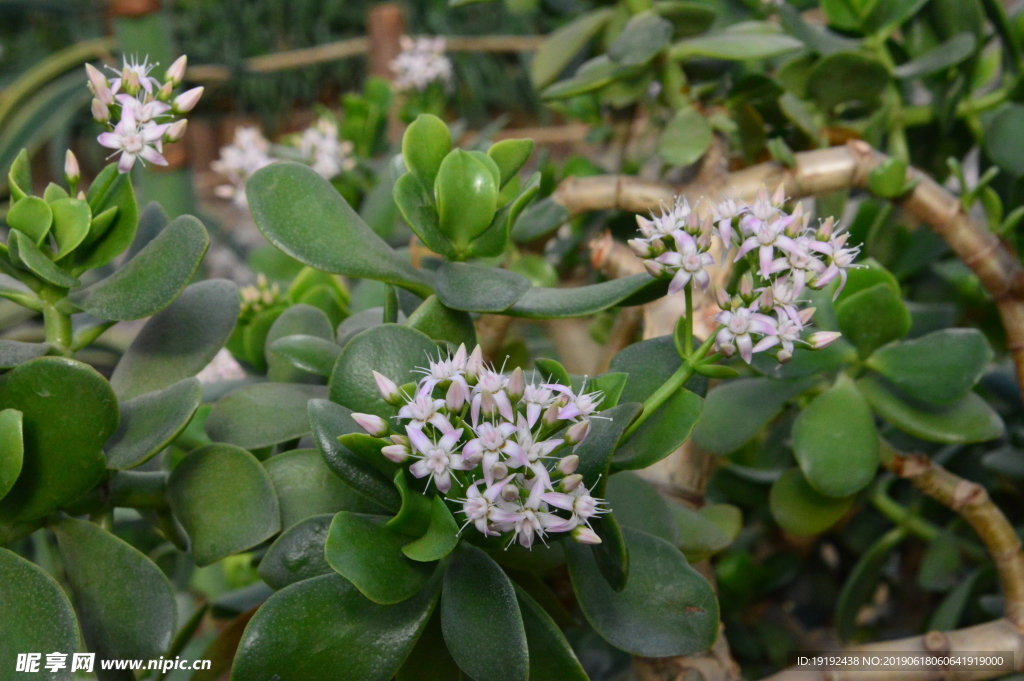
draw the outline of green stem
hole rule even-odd
[[[684,291],[685,299],[685,317],[683,347],[687,356],[690,356],[693,351],[693,312],[692,289],[692,279],[685,287]]]
[[[645,421],[651,415],[691,378],[694,372],[693,364],[685,360],[678,370],[650,396],[644,401],[642,410],[638,417],[626,430],[620,439],[620,443],[626,441]]]
[[[73,342],[73,334],[70,315],[65,314],[57,310],[53,304],[46,302],[43,306],[43,311],[46,341],[65,355],[70,355]]]

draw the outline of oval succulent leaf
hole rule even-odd
[[[402,155],[405,165],[424,187],[432,188],[442,163],[451,150],[451,136],[448,126],[439,118],[431,114],[420,114],[406,129],[402,141]]]
[[[498,186],[491,169],[470,153],[456,148],[446,156],[439,169],[435,182],[434,191],[439,218],[439,229],[452,243],[457,253],[462,253],[473,239],[483,233],[491,223],[497,209]]]
[[[0,412],[0,499],[3,499],[15,483],[22,469],[24,454],[23,425],[23,416],[21,412],[15,409],[5,409]]]
[[[507,309],[523,297],[531,287],[530,281],[520,275],[505,269],[446,261],[438,268],[435,283],[435,292],[439,301],[449,308],[458,310],[482,312],[500,312]]]
[[[328,389],[324,386],[293,383],[258,383],[253,385],[244,386],[232,392],[215,404],[205,424],[206,432],[213,441],[230,443],[249,450],[275,445],[301,437],[311,432],[306,406],[311,399],[326,398]]]
[[[773,483],[770,493],[769,503],[772,514],[776,521],[786,532],[798,536],[809,536],[818,534],[830,528],[844,516],[853,505],[854,497],[838,498],[824,496],[813,489],[799,470],[795,468],[787,471]]]
[[[197,378],[187,378],[163,390],[145,394],[120,404],[120,422],[117,429],[105,444],[108,469],[129,469],[140,465],[162,450],[183,431],[192,418],[202,399],[202,389]]]

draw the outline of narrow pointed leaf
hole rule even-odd
[[[130,174],[119,173],[116,164],[108,164],[93,181],[86,195],[94,218],[89,234],[75,252],[75,264],[83,270],[97,268],[112,261],[127,249],[133,243],[138,227],[139,213]],[[112,219],[101,221],[97,218],[113,208]]]

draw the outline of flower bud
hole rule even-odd
[[[771,287],[767,287],[762,293],[758,300],[758,304],[762,312],[769,312],[773,310],[775,306],[775,300],[773,290]]]
[[[485,391],[481,392],[480,409],[481,416],[488,417],[492,417],[499,412],[499,407],[492,393]]]
[[[806,325],[810,322],[814,315],[816,311],[816,307],[808,307],[800,310],[799,314],[799,318],[802,325]]]
[[[382,437],[388,434],[388,425],[384,419],[376,415],[360,413],[352,413],[351,416],[354,421],[370,435],[374,437]]]
[[[453,382],[449,386],[446,395],[446,406],[449,411],[453,413],[457,413],[461,411],[465,403],[465,397],[462,386],[459,383]]]
[[[715,298],[718,305],[721,309],[726,310],[731,309],[731,299],[725,288],[720,286],[715,286]]]
[[[826,347],[839,338],[843,334],[836,332],[822,331],[811,334],[807,340],[813,350],[818,350]]]
[[[577,445],[584,441],[588,435],[591,428],[589,420],[582,420],[572,425],[567,431],[565,437],[565,441],[570,445]]]
[[[184,136],[187,125],[187,119],[180,119],[172,124],[165,134],[165,138],[166,142],[171,143],[181,140]]]
[[[562,492],[570,493],[577,489],[583,481],[582,475],[578,474],[572,474],[564,478],[559,485]]]
[[[785,348],[781,348],[778,352],[776,356],[777,361],[782,364],[788,363],[792,358],[792,352]]]
[[[111,117],[108,106],[95,97],[92,101],[91,111],[92,116],[96,122],[103,124],[107,123]]]
[[[478,344],[468,358],[466,362],[465,373],[467,381],[471,384],[475,384],[484,367],[483,365],[482,350]]]
[[[543,418],[543,423],[548,426],[554,425],[559,420],[558,415],[560,408],[557,401],[550,405],[544,413]]]
[[[373,375],[376,382],[377,388],[385,402],[393,406],[397,406],[403,402],[402,396],[395,382],[384,376],[376,371],[372,371]]]
[[[578,467],[579,463],[579,455],[571,454],[561,459],[557,465],[557,470],[566,475],[570,475],[574,473]]]
[[[507,502],[512,502],[518,499],[520,495],[519,488],[512,484],[508,484],[503,487],[501,491],[501,498]]]
[[[173,102],[172,109],[175,113],[186,113],[192,110],[196,105],[203,94],[204,88],[201,86],[189,90],[177,96]]]
[[[133,96],[137,95],[141,87],[141,85],[138,73],[126,66],[122,72],[122,82],[127,93]]]
[[[591,529],[583,525],[579,525],[570,532],[572,538],[579,543],[583,544],[594,545],[602,543],[601,538]]]
[[[491,471],[494,478],[499,479],[505,479],[508,475],[508,468],[506,464],[502,462],[497,462],[492,466]]]
[[[653,223],[649,220],[640,215],[636,215],[636,220],[638,227],[639,231],[645,236],[649,236],[652,232]]]
[[[381,452],[386,458],[395,463],[403,463],[411,454],[409,447],[397,444],[383,447]]]
[[[90,89],[95,93],[101,89],[105,89],[109,90],[110,85],[108,79],[104,76],[102,72],[90,64],[85,64],[85,67],[89,81]]]
[[[163,84],[158,91],[156,97],[160,101],[165,102],[169,100],[173,94],[174,85],[169,81]]]
[[[165,73],[165,79],[170,82],[176,87],[183,81],[187,64],[187,55],[182,55],[172,63]]]
[[[654,255],[650,242],[644,239],[631,239],[627,241],[627,243],[634,253],[641,258],[648,258]]]
[[[390,437],[391,442],[396,445],[410,446],[410,440],[407,436],[399,434],[391,434]]]
[[[738,291],[740,296],[744,301],[748,301],[754,295],[753,280],[749,272],[741,277]]]
[[[80,171],[78,162],[73,152],[70,149],[66,151],[64,171],[66,180],[69,185],[75,185],[80,179]]]
[[[525,391],[525,378],[523,370],[517,366],[513,371],[507,385],[506,389],[509,399],[513,402],[517,402],[522,398]]]
[[[658,278],[662,277],[665,273],[665,269],[664,265],[654,260],[644,260],[643,264],[648,273],[653,277]]]
[[[832,236],[834,225],[834,218],[830,216],[819,227],[816,233],[817,240],[822,241],[828,241]]]
[[[782,206],[786,202],[785,187],[781,182],[778,186],[771,199],[771,204],[776,207]]]

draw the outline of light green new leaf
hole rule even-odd
[[[678,166],[688,166],[698,161],[711,145],[714,135],[712,128],[705,117],[694,108],[688,107],[677,111],[659,136],[657,148],[659,157],[667,163]]]
[[[21,412],[15,409],[4,409],[0,414],[0,499],[3,499],[15,483],[22,469],[24,456],[23,425],[23,416]]]
[[[733,61],[744,61],[771,58],[794,51],[803,47],[803,43],[789,36],[776,33],[721,32],[687,39],[677,42],[671,46],[669,54],[673,59],[686,60],[700,57]]]
[[[53,216],[52,233],[55,239],[58,249],[52,259],[59,260],[70,253],[81,244],[88,234],[90,227],[92,215],[88,203],[84,199],[62,198],[53,202],[50,206]]]
[[[93,218],[89,233],[75,252],[75,265],[82,270],[98,268],[110,262],[131,246],[138,229],[139,213],[130,174],[118,173],[117,165],[113,163],[107,165],[93,181],[87,193],[87,197]]]
[[[53,220],[52,208],[41,198],[30,195],[14,203],[6,215],[6,222],[10,228],[17,230],[33,241],[37,245],[41,244],[50,230]]]

